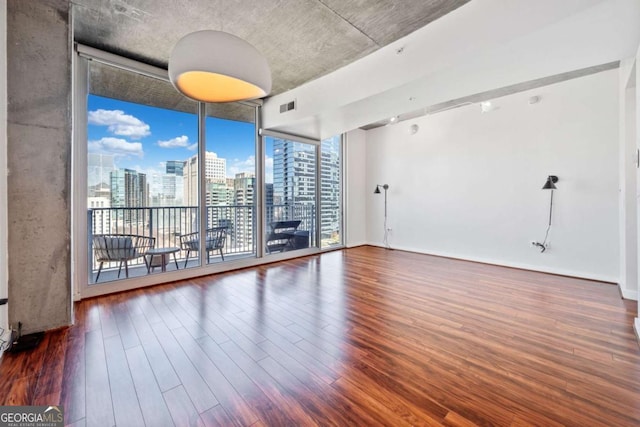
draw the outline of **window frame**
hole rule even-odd
[[[256,162],[255,207],[256,211],[254,228],[256,247],[256,256],[212,264],[202,263],[203,251],[199,250],[200,265],[192,268],[90,285],[88,279],[90,270],[88,253],[90,246],[87,219],[88,206],[87,197],[87,117],[89,86],[89,62],[95,61],[127,71],[169,82],[168,74],[166,70],[80,44],[75,42],[75,51],[72,57],[72,115],[73,119],[71,173],[72,186],[71,233],[71,284],[73,299],[76,300],[196,277],[288,259],[344,248],[346,235],[345,226],[345,137],[341,135],[340,189],[341,193],[341,244],[323,249],[321,243],[321,160],[321,141],[314,139],[272,131],[262,131],[262,100],[241,102],[255,108],[255,150]],[[266,219],[264,138],[268,135],[313,144],[315,148],[316,162],[316,199],[315,240],[318,246],[266,256],[264,247],[265,241]],[[198,142],[199,171],[204,171],[206,146],[205,128],[207,103],[198,103],[198,121],[202,123],[198,130],[200,138]],[[206,218],[206,204],[201,202],[206,199],[205,175],[199,174],[199,190],[200,200],[198,204],[200,218]],[[200,233],[205,233],[206,225],[204,221],[199,221]],[[206,243],[201,238],[201,247]]]

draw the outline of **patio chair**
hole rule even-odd
[[[271,223],[271,230],[267,236],[266,241],[266,248],[268,253],[282,252],[288,249],[294,249],[295,234],[302,221],[300,220],[289,220],[285,221],[275,221]]]
[[[224,261],[223,248],[226,240],[227,232],[227,227],[214,227],[206,230],[206,237],[205,246],[208,264],[210,261],[210,252],[215,250],[219,251],[222,261]],[[199,232],[185,234],[180,236],[180,241],[181,249],[187,251],[184,266],[186,268],[190,253],[199,251],[200,247],[199,236]]]
[[[95,283],[97,284],[104,262],[119,262],[118,279],[121,273],[122,265],[124,263],[126,276],[128,279],[128,261],[142,257],[145,261],[145,266],[147,262],[145,255],[148,250],[154,247],[155,243],[155,238],[139,235],[117,234],[106,234],[102,235],[94,235],[92,240],[95,253],[96,261],[100,263]]]

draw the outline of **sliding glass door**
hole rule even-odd
[[[90,62],[88,71],[87,122],[86,224],[88,248],[88,283],[94,284],[142,276],[155,272],[165,272],[187,267],[184,261],[187,255],[180,237],[198,226],[198,199],[189,198],[192,188],[185,184],[184,174],[189,174],[190,160],[198,148],[198,127],[197,104],[176,94],[170,83],[96,62]],[[131,83],[135,84],[137,91],[128,90]],[[197,179],[191,183],[197,187]]]
[[[205,262],[212,263],[256,256],[256,202],[256,154],[255,107],[239,104],[207,104],[206,133],[205,201],[207,218],[206,229],[209,236],[207,241],[212,250]]]
[[[321,192],[320,203],[321,201],[320,219],[321,235],[321,249],[327,249],[341,247],[343,243],[343,173],[342,136],[340,135],[323,140],[321,144],[321,178],[320,182]]]
[[[264,256],[285,258],[342,246],[342,137],[319,141],[266,131],[258,138],[260,109],[250,104],[201,104],[188,99],[177,92],[166,78],[166,71],[101,53],[94,49],[80,46],[74,62],[76,79],[74,102],[74,166],[73,248],[75,289],[81,296],[91,296],[225,270],[228,264],[235,267],[259,264]]]
[[[271,254],[310,248],[317,248],[317,220],[318,194],[317,187],[318,157],[319,145],[291,138],[267,135],[264,139],[265,155],[265,184],[264,188],[265,200],[265,254]]]

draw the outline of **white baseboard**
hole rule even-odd
[[[428,255],[444,257],[474,262],[520,269],[572,277],[618,284],[619,278],[604,275],[600,275],[588,272],[578,271],[548,267],[544,267],[537,265],[532,265],[524,263],[507,262],[502,260],[464,255],[452,253],[433,251],[428,252],[422,249],[398,246],[391,246],[394,249]],[[368,245],[385,248],[383,244],[370,242]]]
[[[360,241],[362,242],[350,242],[345,245],[347,248],[351,248],[361,246],[368,245],[368,243],[364,241]]]
[[[640,318],[636,317],[634,320],[634,328],[638,341],[640,341]]]
[[[623,298],[625,299],[638,301],[638,291],[628,290],[624,288],[619,284],[620,291]]]

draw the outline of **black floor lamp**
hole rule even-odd
[[[542,253],[547,249],[547,241],[552,222],[553,200],[553,196],[554,192],[557,188],[554,184],[558,182],[558,177],[554,175],[549,175],[546,182],[542,188],[544,190],[551,190],[550,199],[549,217],[547,231],[546,229],[545,237],[542,243],[538,242],[533,242],[534,246],[540,247]]]

